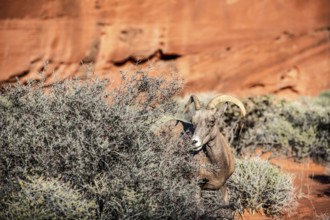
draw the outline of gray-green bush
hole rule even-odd
[[[7,88],[0,94],[10,105],[0,106],[0,178],[0,210],[7,210],[11,208],[7,201],[11,195],[15,195],[24,189],[17,183],[17,178],[27,182],[27,176],[43,176],[47,179],[61,177],[62,181],[82,192],[82,197],[88,201],[95,201],[97,207],[95,211],[97,218],[101,219],[136,218],[188,218],[194,215],[197,209],[193,198],[195,185],[192,179],[193,168],[190,163],[191,157],[185,150],[183,140],[171,140],[156,136],[150,128],[163,114],[173,114],[176,108],[175,102],[171,98],[181,90],[181,81],[174,78],[169,80],[159,77],[153,78],[148,76],[147,71],[137,71],[132,74],[122,72],[122,83],[119,87],[113,88],[106,92],[107,82],[91,78],[87,80],[74,79],[63,82],[56,83],[45,91],[43,82],[29,82],[25,85],[20,84]],[[180,143],[182,147],[174,147]]]
[[[35,177],[27,177],[27,181],[19,180],[18,181],[21,190],[14,192],[6,198],[7,208],[0,213],[0,219],[79,219],[92,219],[96,217],[96,204],[94,199],[87,200],[79,190],[74,188],[69,184],[57,179],[52,178],[46,179],[42,176],[38,177],[34,176]]]
[[[247,109],[247,115],[245,119],[241,120],[239,128],[233,133],[227,131],[229,138],[234,138],[232,146],[235,148],[238,154],[243,155],[249,151],[254,151],[257,147],[261,147],[266,151],[270,150],[290,155],[299,159],[311,157],[318,161],[330,161],[330,102],[328,96],[322,94],[321,96],[312,98],[302,98],[291,102],[283,100],[275,100],[275,98],[270,96],[266,96],[249,98],[244,101]],[[233,110],[229,109],[224,115],[226,124],[224,130],[237,126],[238,119]]]
[[[291,103],[281,111],[281,118],[289,122],[293,126],[286,135],[276,133],[278,137],[282,139],[283,142],[287,141],[291,147],[294,155],[300,158],[310,156],[319,161],[330,161],[330,135],[329,137],[330,129],[330,101],[329,97],[323,96],[313,98],[304,98]]]
[[[230,178],[228,184],[231,194],[231,200],[235,201],[237,209],[241,212],[245,209],[253,211],[262,211],[266,214],[272,216],[278,216],[295,208],[296,197],[294,195],[295,192],[293,182],[293,176],[288,174],[283,173],[280,169],[272,165],[267,161],[256,158],[244,159],[236,160],[236,170]]]

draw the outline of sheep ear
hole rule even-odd
[[[184,108],[184,112],[187,113],[185,112],[190,111],[190,106],[193,102],[194,104],[195,111],[200,110],[202,106],[201,107],[201,103],[200,101],[196,95],[192,95],[189,99]]]
[[[195,112],[199,110],[202,108],[202,104],[196,95],[192,95],[189,99],[184,108],[184,116],[186,120],[190,121],[192,120],[192,116],[197,113]],[[194,107],[194,111],[191,111],[191,104],[195,104],[193,105]]]
[[[193,115],[196,114],[196,110],[192,111],[190,110],[192,109],[189,109],[184,112],[184,117],[185,121],[191,122],[192,120]]]

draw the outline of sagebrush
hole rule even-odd
[[[55,83],[47,88],[43,77],[40,82],[30,81],[25,84],[18,83],[3,89],[0,93],[0,168],[0,217],[6,219],[24,219],[28,218],[45,219],[89,218],[94,219],[190,219],[196,217],[196,212],[206,217],[217,216],[216,212],[219,199],[210,192],[205,193],[206,205],[201,206],[195,202],[196,185],[195,174],[197,169],[193,156],[189,152],[189,134],[176,139],[168,135],[160,136],[155,134],[153,129],[167,115],[176,115],[177,103],[173,97],[179,93],[182,87],[181,81],[175,77],[150,77],[147,70],[138,70],[131,72],[122,72],[122,83],[115,87],[109,82],[91,76],[86,79],[73,79]],[[249,207],[244,203],[240,203],[239,209]],[[235,121],[236,113],[228,112],[228,118],[232,113]],[[238,181],[238,187],[247,183]],[[241,194],[240,202],[245,199],[245,195]],[[237,122],[225,121],[229,124]],[[232,134],[238,130],[230,130]],[[237,166],[238,174],[241,167]]]
[[[7,88],[0,94],[7,105],[0,105],[0,147],[2,151],[0,155],[0,210],[8,210],[12,205],[7,202],[8,197],[15,195],[25,188],[20,187],[17,180],[28,181],[27,176],[42,176],[47,179],[61,178],[64,183],[76,188],[84,199],[95,202],[97,207],[95,211],[97,219],[140,218],[188,218],[194,215],[197,207],[193,198],[195,186],[191,177],[194,169],[190,162],[191,158],[184,148],[185,141],[177,140],[169,140],[155,135],[151,128],[154,123],[165,114],[173,114],[176,109],[176,105],[172,98],[181,90],[181,81],[175,78],[167,79],[160,77],[153,78],[148,76],[146,71],[136,71],[132,73],[122,72],[122,83],[116,88],[105,90],[111,86],[108,82],[92,78],[86,80],[74,79],[56,83],[45,91],[44,82],[29,82],[25,84],[18,83],[14,86]],[[181,141],[183,148],[174,147]],[[38,210],[42,213],[48,213],[48,210]]]
[[[230,178],[228,182],[228,186],[230,190],[232,199],[235,202],[237,210],[241,212],[246,208],[252,212],[260,211],[270,216],[279,216],[286,212],[290,212],[295,208],[296,204],[295,189],[292,175],[284,173],[278,168],[272,165],[267,161],[256,158],[250,159],[236,159],[236,169],[234,173]]]
[[[96,203],[95,199],[89,199],[85,198],[84,193],[80,190],[72,186],[68,182],[64,182],[59,179],[51,178],[46,179],[41,176],[38,177],[35,176],[31,177],[26,177],[27,180],[18,180],[20,191],[16,191],[6,197],[7,208],[0,212],[0,219],[92,219],[96,217]]]

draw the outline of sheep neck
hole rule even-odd
[[[205,152],[208,157],[210,162],[214,165],[223,167],[224,166],[228,166],[230,159],[230,149],[228,145],[225,143],[227,143],[224,136],[219,132],[217,132],[216,136],[206,144],[205,151]]]

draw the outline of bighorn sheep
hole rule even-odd
[[[231,176],[235,169],[234,157],[227,141],[220,131],[219,125],[221,113],[217,108],[220,103],[229,102],[236,104],[240,109],[242,115],[245,116],[246,111],[241,101],[234,97],[227,95],[218,96],[214,98],[204,107],[197,97],[198,96],[192,95],[185,107],[185,112],[189,112],[189,107],[193,102],[195,110],[195,113],[192,117],[192,123],[194,130],[192,138],[192,149],[199,164],[198,177],[199,185],[202,190],[221,190],[223,194],[225,203],[228,204],[228,196],[227,189],[225,185],[226,180]]]

